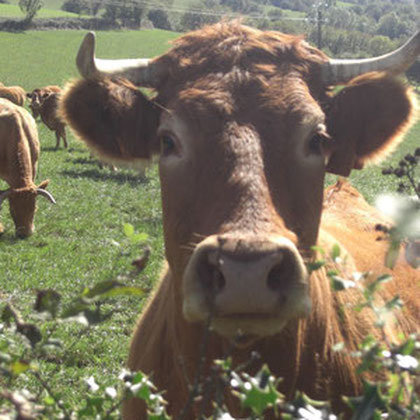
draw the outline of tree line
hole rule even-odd
[[[189,3],[182,3],[171,0],[64,0],[62,9],[73,13],[100,18],[113,26],[130,28],[151,27],[182,32],[196,29],[206,24],[214,23],[224,17],[244,16],[246,24],[262,29],[278,30],[289,33],[304,34],[309,41],[321,48],[331,57],[350,58],[361,58],[380,55],[395,49],[417,30],[420,19],[420,0],[346,0],[346,2],[333,0],[193,0]],[[32,19],[42,5],[42,0],[20,0],[21,7]],[[413,81],[420,84],[420,61],[412,66],[408,74]]]

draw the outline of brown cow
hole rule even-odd
[[[35,119],[39,114],[42,121],[50,130],[55,132],[56,140],[56,149],[60,148],[59,147],[61,137],[65,148],[68,147],[65,128],[66,126],[65,122],[60,118],[57,112],[59,100],[61,93],[61,88],[57,86],[52,85],[40,89],[36,89],[26,95],[31,99],[30,107]]]
[[[35,229],[33,221],[36,208],[36,199],[38,195],[46,197],[50,202],[55,203],[53,196],[46,189],[49,180],[42,182],[38,187],[34,184],[40,148],[36,123],[28,111],[21,107],[15,105],[8,100],[0,98],[0,178],[7,182],[11,188],[0,192],[0,205],[8,197],[11,215],[15,225],[17,236],[22,238],[31,235]],[[4,232],[3,227],[0,223],[0,233]]]
[[[326,249],[338,242],[347,261],[347,269],[383,273],[384,242],[377,242],[372,226],[382,218],[352,187],[330,189],[322,221],[324,173],[328,172],[348,176],[353,169],[362,169],[366,163],[383,159],[397,144],[414,119],[414,99],[409,87],[394,77],[408,68],[420,53],[420,32],[392,55],[365,60],[333,60],[298,37],[272,32],[264,32],[234,23],[221,23],[182,36],[169,52],[153,60],[101,60],[94,58],[94,34],[87,34],[77,57],[78,68],[84,79],[69,84],[61,102],[61,112],[71,127],[91,148],[108,160],[136,163],[159,155],[164,234],[167,267],[134,332],[128,364],[129,368],[149,373],[160,390],[165,388],[170,412],[175,418],[185,405],[200,359],[198,349],[208,318],[212,327],[203,374],[207,374],[211,359],[223,357],[230,347],[235,365],[249,359],[250,352],[255,349],[276,375],[285,378],[279,388],[290,397],[297,388],[318,399],[330,399],[335,407],[340,407],[340,395],[356,395],[362,388],[355,372],[356,360],[331,348],[341,341],[352,351],[368,333],[375,334],[374,317],[368,310],[357,313],[347,307],[361,297],[354,289],[334,294],[324,268],[309,275],[305,263],[313,257],[312,246],[318,243]],[[399,333],[418,331],[420,318],[419,273],[403,262],[394,271],[394,280],[381,290],[378,299],[386,302],[397,290],[405,303],[405,311],[385,328],[389,340],[396,340]],[[143,403],[134,398],[124,405],[125,419],[146,419]],[[158,95],[152,100],[143,95],[136,86],[154,87]],[[229,397],[231,414],[243,416]],[[334,97],[330,85],[346,84]],[[198,418],[194,404],[188,418]]]
[[[26,92],[25,91],[22,87],[18,86],[8,86],[0,85],[0,98],[4,98],[9,100],[15,104],[23,107],[25,103],[26,96]]]
[[[30,100],[29,108],[30,108],[34,118],[36,119],[40,114],[40,108],[45,94],[53,93],[61,93],[61,87],[54,85],[49,85],[42,88],[35,88],[31,93],[26,93],[26,97]]]

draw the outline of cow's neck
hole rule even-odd
[[[29,147],[25,147],[22,139],[21,141],[17,142],[16,151],[13,155],[14,156],[13,160],[9,162],[10,168],[9,173],[7,181],[11,188],[20,188],[27,187],[33,185],[33,171],[32,166],[31,151]]]

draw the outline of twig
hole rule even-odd
[[[210,306],[210,311],[206,323],[204,330],[203,337],[201,341],[201,345],[199,353],[200,357],[196,373],[194,380],[194,385],[190,391],[188,399],[185,405],[178,418],[178,420],[182,420],[185,419],[192,405],[194,400],[198,394],[200,384],[200,380],[206,357],[206,354],[210,332],[210,327],[213,316],[214,308],[213,301]]]
[[[39,382],[48,393],[53,399],[58,407],[61,409],[65,416],[64,419],[68,420],[71,419],[71,415],[68,413],[66,408],[61,402],[55,395],[53,391],[46,381],[42,378],[38,372],[34,371],[32,371],[32,373]]]

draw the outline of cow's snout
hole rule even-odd
[[[16,236],[20,239],[24,239],[32,235],[34,231],[34,226],[32,225],[28,226],[30,227],[21,226],[17,227],[16,230]]]
[[[223,335],[232,337],[239,333],[262,336],[279,332],[289,319],[308,315],[310,303],[306,268],[298,251],[291,241],[283,237],[255,238],[237,238],[215,235],[206,239],[197,246],[186,268],[183,283],[183,308],[186,319],[193,322],[204,321],[211,315],[213,328]]]

